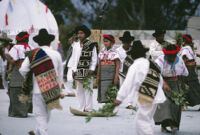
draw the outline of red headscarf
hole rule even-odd
[[[167,50],[165,49],[167,48],[163,48],[164,55],[165,54],[177,54],[180,50],[181,48],[177,45],[175,44],[174,46],[178,49],[174,50],[169,50],[171,51]]]
[[[29,37],[29,34],[26,35],[25,35],[22,37],[16,36],[16,40],[19,41],[25,40],[25,39]]]
[[[186,35],[182,34],[182,38],[187,40],[188,42],[192,43],[192,40],[188,37]]]
[[[114,43],[115,43],[115,39],[109,35],[105,35],[107,34],[103,35],[104,38],[106,38]]]

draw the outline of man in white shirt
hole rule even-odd
[[[164,36],[166,32],[165,30],[156,29],[154,33],[152,35],[156,40],[153,41],[150,45],[150,49],[149,53],[150,51],[150,56],[152,59],[153,60],[154,60],[158,57],[162,55],[164,55],[162,50],[163,48],[163,43],[165,42],[164,40]]]
[[[146,52],[149,50],[146,48],[141,44],[136,44],[131,54],[134,59],[134,62],[130,67],[127,74],[126,78],[123,84],[118,92],[116,100],[113,104],[118,105],[128,96],[128,94],[133,92],[138,94],[138,102],[139,108],[136,115],[135,122],[135,135],[154,135],[152,125],[153,116],[155,112],[158,103],[163,103],[166,99],[162,88],[163,82],[162,78],[160,74],[160,69],[151,61],[150,61],[144,57],[146,57]],[[155,77],[150,77],[153,75]],[[155,80],[153,79],[156,78]]]
[[[54,40],[55,36],[48,33],[46,29],[41,29],[38,35],[34,37],[33,36],[33,40],[39,44],[41,48],[37,48],[30,52],[30,56],[29,54],[25,59],[19,71],[25,77],[30,70],[33,72],[33,95],[32,99],[33,107],[33,112],[35,116],[36,120],[36,130],[34,131],[30,131],[29,134],[32,135],[48,135],[47,131],[48,127],[48,123],[50,118],[50,111],[53,109],[61,109],[59,102],[61,86],[63,81],[63,71],[62,60],[60,54],[56,51],[50,48],[50,43]]]
[[[93,110],[93,94],[86,88],[84,88],[83,84],[84,80],[93,75],[96,68],[97,62],[97,50],[98,46],[96,42],[93,42],[87,39],[91,34],[91,32],[85,25],[81,25],[76,28],[76,32],[78,36],[79,41],[74,43],[73,48],[72,55],[71,57],[72,61],[71,65],[72,65],[73,76],[77,83],[77,97],[79,101],[80,105],[79,110],[82,111],[89,112]],[[93,79],[91,79],[89,88],[93,89]]]
[[[131,44],[134,39],[133,35],[132,37],[129,31],[125,31],[122,37],[118,37],[120,38],[118,39],[122,41],[122,45],[118,48],[115,50],[118,52],[120,60],[120,72],[123,72],[123,65],[124,61],[127,56],[127,50],[128,52],[131,46]],[[133,100],[131,95],[130,93],[128,97],[127,100],[128,98],[128,103],[126,108],[128,109],[132,109],[134,108],[132,104],[133,104]],[[122,86],[124,79],[123,77],[119,75],[120,82],[120,86]]]
[[[66,56],[67,54],[66,58],[66,62],[65,66],[64,73],[65,74],[67,79],[65,83],[64,82],[64,87],[65,87],[64,91],[63,91],[66,97],[67,96],[74,97],[75,95],[75,89],[73,87],[73,82],[74,80],[72,74],[73,73],[72,70],[73,65],[72,52],[74,44],[77,42],[75,34],[75,31],[71,31],[71,32],[67,34],[68,45],[70,45],[70,46],[68,50]]]

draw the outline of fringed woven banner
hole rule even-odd
[[[32,54],[30,58],[31,60],[31,68],[35,76],[39,86],[41,92],[44,99],[47,104],[48,109],[54,109],[54,108],[58,109],[62,109],[59,102],[60,94],[60,87],[57,78],[56,71],[55,71],[53,63],[50,57],[41,49],[35,49]]]

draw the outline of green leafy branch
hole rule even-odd
[[[98,111],[94,110],[86,117],[86,123],[90,122],[92,118],[92,117],[99,116],[109,117],[113,115],[113,110],[114,112],[115,107],[114,103],[113,103],[116,98],[118,90],[118,88],[114,85],[113,85],[109,87],[106,93],[106,100],[109,102],[107,103],[106,104],[101,107],[103,108],[99,108]]]
[[[182,36],[182,34],[178,32],[177,31],[174,38],[175,40],[177,45],[181,46],[183,41]]]
[[[93,91],[91,87],[90,86],[92,80],[92,76],[88,76],[83,82],[83,88],[88,90],[92,96],[93,92]]]
[[[187,91],[179,90],[181,91],[171,90],[171,97],[173,101],[174,101],[176,105],[181,106],[187,107],[189,103],[186,99],[186,95]]]
[[[73,82],[72,88],[75,89],[76,89],[77,85],[76,87],[76,83],[74,79]]]

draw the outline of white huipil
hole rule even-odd
[[[144,104],[140,104],[140,102],[138,102],[139,108],[136,115],[135,122],[135,134],[133,135],[154,135],[153,131],[152,122],[153,116],[155,112],[157,105],[157,104],[162,103],[166,100],[162,87],[163,83],[163,80],[161,76],[160,77],[160,82],[158,88],[157,93],[154,99],[153,104],[148,103]],[[148,60],[144,58],[139,58],[134,61],[134,62],[129,68],[126,78],[118,93],[117,98],[117,100],[122,101],[127,97],[129,93],[134,92],[132,93],[137,93],[149,70],[149,66],[150,64]]]
[[[14,45],[11,49],[8,54],[15,60],[13,61],[16,61],[20,59],[25,59],[25,52],[28,51],[32,50],[33,48],[30,44],[28,48],[27,46],[25,49],[24,45]]]
[[[178,56],[177,57],[175,63],[174,61],[174,65],[171,63],[166,61],[165,55],[161,55],[163,56],[159,56],[155,61],[158,65],[160,67],[162,76],[167,77],[169,77],[182,76],[180,75],[184,76],[188,76],[188,74],[189,74],[187,69],[182,58]],[[173,69],[173,73],[172,71]]]
[[[152,60],[156,60],[157,58],[158,57],[165,54],[163,53],[162,48],[163,48],[162,45],[155,40],[150,44],[150,45],[149,49],[150,48],[149,52],[152,59]]]
[[[191,47],[189,46],[184,46],[184,48],[183,46],[179,52],[179,56],[181,56],[181,58],[185,55],[188,59],[189,60],[193,60],[194,59],[195,61],[195,55]]]
[[[127,52],[123,47],[123,45],[121,45],[121,46],[116,49],[116,50],[118,53],[120,60],[120,72],[123,72],[123,65],[124,61],[127,56]],[[128,106],[133,105],[133,96],[134,96],[136,95],[131,95],[134,93],[130,93],[127,98],[127,104]],[[119,75],[120,84],[120,88],[121,87],[124,81],[124,78],[123,77]]]
[[[75,81],[77,82],[77,97],[79,101],[80,107],[79,105],[79,110],[82,111],[92,111],[93,109],[93,96],[88,90],[83,88],[83,83],[79,81]],[[79,42],[77,42],[73,45],[73,49],[71,58],[69,59],[72,59],[70,64],[72,68],[72,72],[76,72],[77,70],[77,68],[81,54],[82,50],[82,48],[80,44],[80,40]],[[97,54],[96,47],[93,48],[93,49],[91,61],[90,65],[89,70],[94,71],[96,67],[97,63]],[[93,80],[91,80],[90,86],[93,90]]]
[[[40,89],[38,85],[38,83],[35,77],[35,75],[33,75],[33,97],[32,101],[33,105],[33,112],[35,116],[36,120],[36,129],[35,131],[36,135],[48,135],[47,131],[48,127],[48,123],[50,118],[50,112],[47,108],[47,106],[41,94]],[[63,80],[63,72],[62,59],[59,53],[56,51],[47,46],[46,46],[39,47],[44,50],[46,53],[51,59],[53,63],[58,79],[58,80],[60,87],[61,87]],[[28,57],[26,57],[19,71],[25,78],[26,74],[30,71],[30,62]]]

